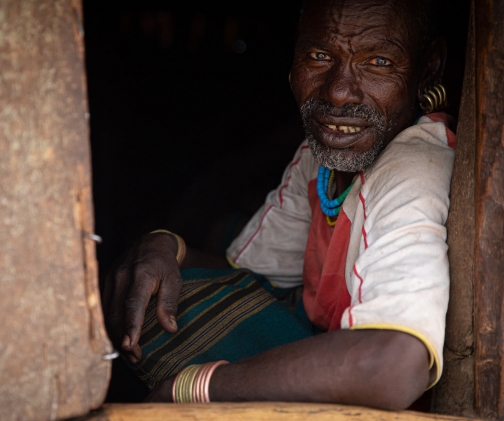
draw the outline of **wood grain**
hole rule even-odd
[[[407,411],[396,412],[376,410],[368,408],[342,405],[274,402],[261,402],[257,403],[222,403],[200,404],[107,404],[104,408],[77,421],[218,421],[350,421],[427,421],[431,420],[444,421],[468,420],[468,418],[456,417]]]
[[[475,211],[475,164],[476,142],[476,102],[475,79],[474,2],[473,1],[469,28],[463,89],[457,131],[457,142],[450,197],[451,203],[447,224],[450,268],[450,297],[446,323],[446,331],[444,351],[444,368],[442,377],[434,390],[433,411],[439,413],[469,416],[475,416],[474,399],[474,329],[473,324],[474,290]]]
[[[474,316],[476,345],[475,364],[476,407],[480,416],[490,419],[504,419],[504,281],[504,133],[504,2],[493,0],[477,0],[475,4],[476,46],[477,147],[476,152],[476,242],[475,265],[475,312]]]
[[[0,420],[51,420],[84,414],[102,404],[108,383],[111,362],[102,360],[102,355],[111,352],[111,346],[104,331],[99,299],[94,242],[83,235],[94,230],[90,178],[90,154],[88,138],[88,121],[84,65],[81,2],[76,0],[0,0],[0,290]]]

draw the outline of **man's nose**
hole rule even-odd
[[[335,64],[326,72],[325,81],[321,93],[324,98],[332,103],[333,106],[338,107],[343,107],[346,103],[360,104],[363,99],[363,92],[361,88],[360,78],[356,71],[351,66],[346,63],[341,63],[339,64]]]

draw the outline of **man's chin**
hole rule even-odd
[[[370,150],[363,152],[353,152],[348,149],[332,149],[327,147],[319,142],[310,134],[307,138],[310,148],[315,160],[318,164],[327,168],[343,172],[359,172],[364,170],[372,164],[384,148],[384,142],[382,141],[375,144]]]

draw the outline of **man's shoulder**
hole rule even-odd
[[[453,168],[454,150],[450,145],[455,141],[454,135],[442,121],[437,121],[427,116],[423,116],[417,124],[406,129],[397,135],[369,168],[364,171],[363,176],[365,183],[368,182],[368,188],[372,185],[379,190],[403,187],[407,189],[422,190],[422,186],[427,188],[435,184],[449,185]]]
[[[311,152],[310,147],[306,138],[300,145],[297,150],[292,160],[288,166],[286,170],[290,177],[302,178],[306,183],[313,179],[317,177],[318,165],[315,160]]]

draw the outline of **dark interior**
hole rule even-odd
[[[298,111],[287,82],[301,0],[280,1],[246,0],[235,2],[221,1],[123,0],[84,0],[87,75],[88,79],[96,231],[105,241],[97,247],[101,279],[116,257],[137,237],[155,229],[164,228],[180,234],[191,247],[222,253],[226,245],[260,205],[268,191],[276,187],[283,171],[303,137]],[[469,0],[461,0],[444,6],[443,11],[449,55],[444,83],[447,88],[451,115],[457,116],[461,93],[469,9]],[[122,370],[118,361],[115,365],[108,401],[136,401],[142,399],[146,389]]]

